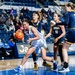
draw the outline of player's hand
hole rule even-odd
[[[26,41],[30,44],[32,41],[32,39],[30,38]]]
[[[43,38],[46,39],[46,37]]]
[[[55,43],[60,39],[56,38],[54,39],[54,43]]]
[[[52,20],[49,22],[53,25],[55,25],[57,23],[53,20]]]

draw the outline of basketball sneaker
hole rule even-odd
[[[62,62],[60,66],[59,65],[58,71],[62,69],[64,65]]]
[[[58,61],[54,61],[53,64],[53,70],[56,71],[57,71],[57,69]]]
[[[22,67],[21,69],[19,65],[18,67],[14,68],[14,71],[17,72],[22,71]]]
[[[46,66],[51,68],[52,65],[48,64],[47,62],[43,62],[43,66]]]
[[[59,72],[69,72],[70,71],[69,67],[65,68],[62,68],[57,71]]]
[[[34,70],[38,70],[38,66],[36,62],[34,65]]]

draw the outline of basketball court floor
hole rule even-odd
[[[16,72],[18,73],[14,72],[14,70],[13,69],[19,65],[22,59],[18,59],[4,60],[0,60],[0,75],[75,75],[75,56],[69,56],[69,61],[70,67],[69,65],[70,69],[70,72],[65,73],[61,73],[54,71],[53,72],[50,68],[42,66],[42,64],[43,60],[39,57],[38,61],[37,61],[39,68],[39,69],[35,71],[34,69],[33,71],[33,62],[32,58],[29,58],[24,66],[24,70],[21,72]],[[58,56],[58,60],[59,64],[57,65],[60,65],[60,61]],[[53,63],[47,62],[51,64]]]

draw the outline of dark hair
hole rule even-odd
[[[59,18],[61,15],[59,13],[55,12],[53,13],[58,15]]]
[[[30,25],[32,25],[32,22],[31,21],[27,19],[23,19],[22,21],[23,22],[21,23],[26,22]]]

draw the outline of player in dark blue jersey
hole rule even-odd
[[[40,18],[41,18],[40,15],[41,14],[37,11],[36,10],[33,14],[33,20],[31,21],[33,26],[36,28],[37,28],[38,31],[41,32],[42,26]],[[33,52],[32,55],[34,63],[34,70],[37,70],[38,68],[38,66],[36,62],[38,58],[39,51],[37,47],[36,52]],[[45,66],[50,66],[44,59],[43,64]]]
[[[57,54],[58,50],[60,55],[61,61],[62,62],[63,62],[62,53],[62,47],[64,40],[65,33],[65,29],[64,25],[60,25],[61,21],[58,19],[60,18],[58,13],[54,13],[54,20],[51,21],[50,32],[44,37],[46,38],[52,35],[54,36],[54,61],[55,59],[54,65],[56,65],[56,67],[52,68],[55,70],[57,69]]]
[[[68,57],[68,53],[67,52],[71,44],[75,43],[75,17],[74,4],[72,3],[68,3],[68,5],[67,3],[65,7],[67,12],[66,13],[65,20],[64,24],[67,25],[68,29],[68,33],[66,35],[66,39],[64,44],[63,45],[62,51],[64,60],[63,67],[63,68],[58,71],[61,72],[67,72],[71,70],[69,70]]]

